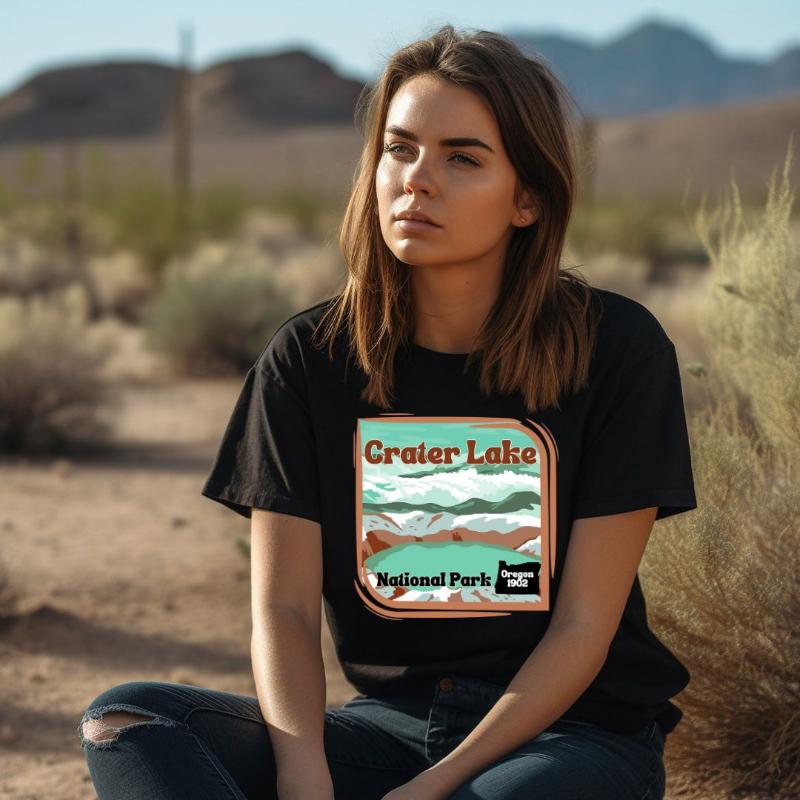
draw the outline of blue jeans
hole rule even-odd
[[[89,771],[99,800],[190,798],[194,800],[275,800],[276,768],[268,734],[257,698],[181,684],[134,680],[108,689],[90,703],[78,727]],[[444,757],[461,742],[502,695],[504,688],[484,681],[452,675],[410,692],[381,699],[362,695],[324,713],[324,746],[337,800],[378,800]],[[559,719],[538,735],[468,779],[449,796],[455,800],[662,800],[665,790],[664,733],[655,721],[632,734],[615,733],[588,723]],[[114,709],[151,715],[155,718],[125,726],[110,739],[89,740],[83,735],[82,722]]]

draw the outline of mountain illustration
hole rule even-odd
[[[385,513],[414,511],[418,512],[459,514],[494,513],[508,513],[525,509],[532,510],[532,506],[540,503],[539,493],[519,491],[511,494],[504,500],[497,502],[475,497],[454,505],[448,506],[432,503],[417,504],[401,501],[385,503],[362,503],[363,512]]]

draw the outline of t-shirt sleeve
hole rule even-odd
[[[221,503],[245,517],[251,517],[251,507],[257,507],[321,522],[320,499],[315,440],[303,375],[281,377],[274,368],[275,358],[273,349],[269,345],[247,373],[237,401],[226,427],[210,472],[201,490],[202,495]]]
[[[679,368],[674,343],[670,341],[653,353],[634,363],[625,369],[601,420],[584,445],[576,480],[573,507],[573,518],[615,514],[657,506],[656,520],[697,508]]]

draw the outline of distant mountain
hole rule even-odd
[[[800,93],[800,46],[794,46],[769,61],[761,62],[750,59],[730,59],[716,52],[705,39],[685,27],[651,19],[603,45],[594,45],[578,38],[505,30],[525,52],[539,54],[566,84],[584,111],[600,117],[607,117],[764,98],[787,93]]]
[[[800,92],[800,46],[791,47],[772,60],[730,59],[716,52],[707,41],[687,28],[650,19],[605,44],[597,45],[569,36],[520,31],[504,31],[527,52],[540,54],[567,85],[584,111],[603,118],[759,99]],[[66,136],[123,138],[151,137],[164,133],[171,123],[171,100],[177,72],[171,64],[123,61],[71,66],[42,72],[0,99],[0,143],[58,140]],[[197,137],[248,134],[297,126],[352,125],[355,102],[365,83],[337,74],[327,63],[303,51],[298,50],[226,60],[194,74]]]
[[[142,62],[114,62],[64,67],[40,73],[0,100],[0,143],[23,140],[43,140],[60,139],[66,135],[109,137],[121,135],[135,137],[152,133],[163,125],[175,72],[172,67]]]
[[[24,140],[58,140],[66,136],[121,137],[129,138],[158,135],[171,125],[171,100],[178,71],[170,65],[136,62],[111,62],[65,67],[40,73],[0,100],[0,144]],[[328,64],[298,49],[282,53],[228,60],[194,73],[197,132],[200,136],[211,134],[254,133],[260,130],[301,125],[352,123],[354,103],[364,83],[338,75]]]
[[[274,128],[301,125],[352,123],[355,102],[364,85],[359,81],[340,76],[326,63],[300,50],[291,50],[275,55],[244,58],[223,62],[208,68],[197,76],[197,98],[199,114],[206,132],[217,131],[225,134],[233,122],[240,129]]]

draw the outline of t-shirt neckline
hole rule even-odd
[[[469,353],[449,353],[430,349],[411,341],[410,346],[411,358],[414,363],[423,364],[444,370],[462,372],[467,360]]]

